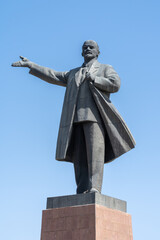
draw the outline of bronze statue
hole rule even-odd
[[[135,147],[135,142],[129,130],[124,121],[110,100],[110,94],[118,91],[120,87],[120,78],[111,65],[102,64],[97,61],[99,53],[99,45],[93,40],[84,41],[82,48],[82,55],[84,58],[84,62],[82,66],[66,72],[58,72],[49,68],[40,66],[28,60],[27,58],[21,57],[21,61],[13,63],[12,66],[17,67],[26,67],[30,68],[30,74],[40,78],[49,83],[66,87],[66,91],[65,95],[57,143],[56,156],[56,160],[63,161],[73,162],[75,171],[75,175],[77,186],[77,193],[96,192],[101,192],[104,164],[114,160],[121,155]]]

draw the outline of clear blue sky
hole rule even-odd
[[[55,161],[56,142],[65,88],[52,85],[42,81],[28,74],[28,69],[12,68],[11,63],[18,60],[20,54],[41,65],[50,67],[57,70],[65,71],[81,65],[83,61],[81,54],[81,44],[88,39],[92,39],[98,42],[101,53],[98,60],[102,63],[111,64],[120,75],[122,83],[120,91],[110,98],[125,120],[137,142],[136,148],[105,167],[102,193],[114,197],[126,200],[128,204],[128,211],[132,216],[134,240],[146,240],[159,239],[160,193],[160,163],[159,159],[160,131],[160,102],[159,98],[160,80],[159,68],[160,64],[160,0],[127,0],[116,1],[98,0],[64,1],[44,0],[36,0],[20,1],[2,0],[0,10],[0,26],[1,67],[0,102],[0,185],[1,192],[0,201],[0,239],[31,240],[40,239],[41,219],[42,210],[46,208],[46,197],[74,194],[76,189],[72,164]]]

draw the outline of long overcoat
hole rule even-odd
[[[94,100],[102,118],[106,132],[105,147],[106,150],[104,163],[106,163],[111,161],[135,147],[135,142],[133,137],[124,121],[114,106],[111,102],[109,98],[111,93],[118,92],[120,85],[120,78],[111,65],[102,64],[97,61],[95,61],[92,65],[89,71],[96,76],[94,83],[89,81],[90,90],[92,93]],[[67,154],[72,134],[74,116],[75,112],[79,89],[81,84],[82,71],[81,67],[73,69],[68,72],[58,72],[51,69],[34,64],[31,68],[30,73],[50,83],[66,87],[66,89],[63,106],[59,130],[57,143],[56,154],[56,159],[60,161],[65,161],[72,162],[72,158]]]

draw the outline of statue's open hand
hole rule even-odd
[[[26,58],[22,56],[19,57],[23,60],[12,63],[12,65],[10,66],[17,67],[30,67],[31,66],[31,62]]]
[[[88,80],[92,82],[96,81],[95,80],[95,75],[92,74],[88,72],[86,74],[87,81]]]

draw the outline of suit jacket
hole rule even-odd
[[[90,81],[86,80],[86,74],[85,74],[90,68],[82,68],[82,72],[81,77],[80,84],[76,106],[74,120],[74,124],[75,122],[77,123],[86,121],[95,122],[101,123],[102,122],[100,114],[95,102],[91,90],[90,92],[90,87],[89,82]],[[92,62],[91,66],[93,64]]]
[[[97,107],[100,113],[107,133],[105,141],[106,146],[105,163],[109,162],[113,160],[126,152],[130,150],[135,147],[135,142],[129,130],[124,121],[114,106],[111,102],[109,98],[111,93],[117,92],[120,87],[120,78],[111,65],[100,64],[98,61],[95,61],[90,68],[89,72],[95,75],[95,79],[94,83],[89,82],[89,86]],[[68,72],[58,72],[53,70],[49,68],[39,66],[35,64],[31,69],[30,73],[50,83],[66,87],[66,89],[60,124],[56,152],[56,159],[60,161],[65,161],[72,162],[72,158],[67,152],[71,138],[72,131],[75,112],[78,95],[81,82],[81,67],[73,69]]]

